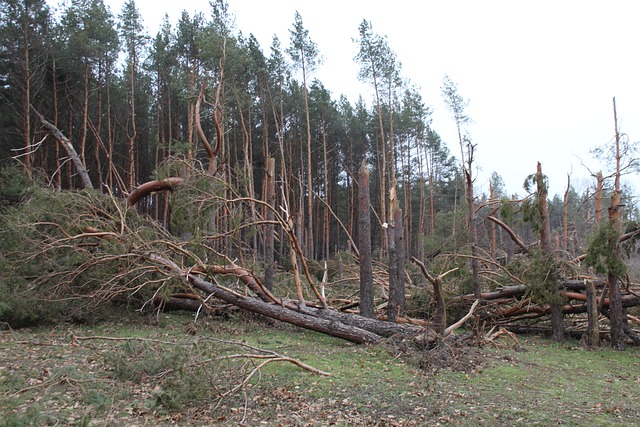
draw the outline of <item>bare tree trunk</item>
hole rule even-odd
[[[403,213],[402,209],[398,208],[393,212],[394,218],[394,237],[396,249],[396,292],[395,291],[396,308],[400,317],[404,317],[406,312],[405,289],[404,277],[405,273],[404,263],[405,259],[405,254],[404,241],[405,239],[403,219]]]
[[[538,209],[543,223],[540,232],[540,237],[542,253],[543,257],[549,259],[553,257],[550,232],[550,223],[547,204],[547,189],[542,172],[541,163],[538,162],[537,167],[536,180],[538,191]],[[564,341],[563,306],[558,287],[557,278],[555,272],[551,272],[549,281],[551,288],[552,297],[551,306],[551,322],[554,340],[559,341]]]
[[[373,275],[372,270],[371,247],[371,231],[370,216],[369,171],[364,161],[358,173],[358,248],[360,255],[359,261],[360,265],[360,315],[365,317],[372,318],[374,313]]]
[[[600,334],[598,318],[599,314],[597,300],[595,284],[589,280],[586,284],[587,310],[588,318],[588,323],[587,330],[585,334],[586,344],[589,347],[597,347],[600,343]]]
[[[563,219],[562,240],[562,250],[566,252],[568,247],[568,198],[571,184],[570,175],[567,175],[567,186],[566,190],[564,194],[563,203]]]
[[[490,252],[491,258],[493,261],[497,261],[497,228],[496,223],[492,221],[490,227],[490,237],[491,235]],[[492,184],[490,182],[490,199],[491,207],[498,202],[496,199],[494,189]]]
[[[136,171],[136,161],[135,161],[137,133],[135,109],[135,71],[136,60],[134,58],[130,65],[130,95],[131,96],[130,103],[130,116],[129,118],[131,126],[131,133],[127,130],[129,142],[128,171],[128,191],[131,192],[134,188],[136,179],[135,175]]]
[[[463,167],[466,183],[465,187],[466,189],[465,193],[467,197],[468,211],[469,242],[471,249],[471,257],[470,261],[471,265],[474,295],[476,299],[480,299],[481,292],[479,278],[478,250],[477,245],[478,240],[477,235],[476,216],[472,172],[474,156],[474,150],[475,146],[469,142],[467,153],[468,155],[466,167]]]
[[[274,252],[274,225],[269,223],[274,220],[274,212],[270,209],[266,209],[266,219],[268,223],[265,229],[265,270],[264,285],[269,291],[273,291],[273,279],[275,267]],[[275,190],[275,158],[271,157],[267,159],[266,188],[266,202],[275,210],[276,195]]]
[[[52,91],[53,113],[53,124],[56,128],[58,125],[58,98],[57,77],[56,58],[55,54],[52,54]],[[60,160],[60,144],[55,144],[55,186],[58,191],[60,191],[62,187],[62,174]]]
[[[329,182],[329,166],[327,152],[327,137],[326,126],[323,125],[322,133],[323,141],[323,151],[324,173],[324,199],[325,201],[323,211],[323,216],[324,228],[323,226],[324,244],[323,248],[325,261],[330,258],[330,233],[329,210],[330,199]]]
[[[314,199],[313,194],[312,163],[312,148],[310,115],[308,98],[308,94],[306,76],[306,72],[303,63],[303,71],[304,95],[307,137],[307,202],[307,226],[306,230],[307,236],[307,256],[312,259],[315,258],[313,228],[314,220],[313,203]]]
[[[32,106],[31,107],[38,118],[42,125],[65,149],[72,162],[81,181],[82,188],[87,189],[94,189],[88,173],[76,151],[71,143],[62,133],[59,129],[49,122]]]
[[[374,86],[376,98],[378,115],[380,130],[381,147],[380,150],[382,157],[380,177],[380,210],[382,223],[387,223],[386,196],[386,188],[387,162],[387,150],[384,127],[378,85],[376,80],[374,80]],[[388,244],[387,234],[383,232],[381,235],[381,248],[383,253],[387,252]]]
[[[86,168],[86,154],[85,156],[88,124],[88,115],[89,93],[89,69],[88,60],[89,59],[85,58],[84,69],[84,80],[83,107],[83,112],[82,127],[80,139],[80,157],[83,164]]]
[[[25,16],[22,20],[22,29],[24,64],[24,91],[22,103],[23,138],[24,152],[24,164],[27,175],[31,177],[33,160],[30,147],[31,143],[31,119],[30,115],[31,97],[31,67],[30,48],[31,44],[29,40],[30,36],[29,29],[29,19],[28,17],[30,13],[28,4],[25,4]]]
[[[603,195],[604,179],[603,175],[600,170],[596,176],[595,206],[595,220],[596,224],[600,223],[602,216],[603,206],[602,208],[603,200]]]
[[[617,271],[609,270],[608,275],[608,282],[610,305],[611,345],[615,350],[624,350],[625,346],[624,340],[625,336],[624,331],[625,317],[619,283],[619,274]],[[609,222],[616,232],[620,230],[620,213],[621,201],[620,178],[621,174],[620,167],[621,158],[620,145],[620,137],[618,129],[615,97],[613,100],[615,131],[616,167],[614,191],[611,197],[611,202],[608,210]],[[617,242],[609,249],[613,252],[612,256],[619,256],[619,251]]]
[[[446,318],[446,310],[444,294],[442,288],[442,280],[446,273],[436,277],[432,276],[428,271],[424,263],[413,256],[411,260],[420,267],[423,274],[432,285],[433,286],[434,300],[435,304],[434,306],[433,323],[435,331],[441,335],[445,333],[447,319]]]

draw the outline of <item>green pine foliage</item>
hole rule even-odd
[[[616,250],[620,236],[620,232],[608,221],[603,221],[596,230],[589,241],[587,252],[586,264],[593,268],[598,274],[605,274],[610,272],[620,276],[625,273],[627,268],[618,251]]]
[[[33,183],[24,187],[25,177],[19,173],[5,174],[2,178],[0,196],[1,200],[20,200],[4,207],[0,217],[0,251],[3,255],[0,259],[0,294],[3,298],[0,304],[0,322],[5,322],[14,327],[71,320],[84,322],[96,320],[108,310],[112,301],[126,302],[130,297],[137,302],[149,297],[153,287],[146,289],[141,274],[146,271],[141,263],[142,255],[131,250],[144,241],[146,247],[158,237],[158,231],[141,219],[135,210],[126,208],[124,201],[114,199],[96,191],[58,192],[43,188]],[[24,191],[17,193],[15,189],[19,184]]]

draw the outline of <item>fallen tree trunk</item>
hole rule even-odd
[[[382,321],[365,317],[355,314],[349,314],[327,309],[304,307],[300,312],[316,317],[332,321],[336,321],[370,331],[383,337],[388,337],[400,334],[400,335],[411,336],[419,333],[424,332],[424,328],[415,325],[403,324]]]
[[[640,305],[640,298],[632,294],[624,295],[623,294],[622,299],[623,307],[631,307]],[[587,302],[587,295],[582,293],[574,292],[561,292],[561,295],[569,299]],[[599,306],[602,303],[603,306],[608,307],[610,303],[609,298],[605,298],[601,303],[601,298],[595,298]]]
[[[515,297],[524,295],[528,289],[526,285],[515,285],[511,286],[506,286],[495,291],[491,292],[481,293],[481,299],[486,300],[491,300],[510,297]],[[467,295],[467,297],[472,298],[472,295]]]
[[[382,340],[382,336],[370,331],[334,320],[328,320],[303,314],[280,305],[270,304],[253,297],[238,294],[209,282],[204,279],[181,268],[171,260],[152,253],[149,258],[156,263],[188,280],[190,284],[212,296],[220,299],[242,309],[304,328],[347,340],[357,344],[376,343]]]

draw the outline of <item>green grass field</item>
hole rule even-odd
[[[494,425],[499,426],[532,425],[621,426],[640,425],[640,351],[633,347],[622,353],[607,349],[585,350],[572,340],[560,345],[538,337],[520,337],[521,348],[516,351],[507,340],[499,347],[451,349],[451,356],[465,361],[464,370],[424,370],[418,366],[431,354],[398,355],[393,345],[357,346],[337,339],[240,314],[230,319],[203,318],[194,324],[193,316],[172,314],[151,321],[138,317],[124,317],[92,326],[64,325],[0,332],[0,426],[72,425],[77,426],[235,425],[260,426],[307,426],[311,425],[364,426]],[[267,354],[258,350],[262,349],[295,359],[332,375],[317,375],[284,360],[269,361],[247,356]]]

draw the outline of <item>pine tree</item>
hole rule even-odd
[[[320,60],[317,45],[309,38],[309,31],[305,29],[300,14],[296,11],[294,22],[294,27],[290,31],[290,39],[291,45],[287,50],[296,68],[300,70],[302,75],[307,137],[307,206],[306,229],[306,244],[307,256],[314,259],[315,253],[314,249],[313,228],[314,221],[313,214],[313,198],[312,155],[311,125],[309,109],[308,80],[309,75],[313,73],[319,65]]]

